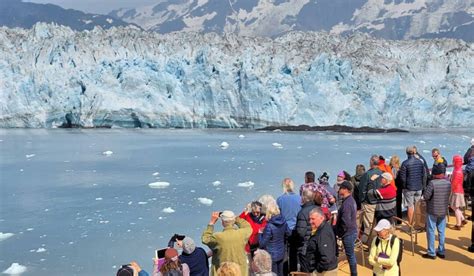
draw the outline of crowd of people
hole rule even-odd
[[[449,164],[438,149],[432,149],[433,166],[429,168],[427,160],[412,145],[406,148],[407,159],[400,164],[400,157],[393,155],[387,165],[383,156],[371,155],[368,170],[361,164],[356,166],[355,175],[351,177],[347,171],[339,172],[334,186],[329,184],[329,174],[323,173],[317,180],[313,171],[305,172],[305,182],[297,189],[292,179],[286,178],[282,181],[283,194],[276,199],[269,195],[265,195],[247,205],[238,217],[233,211],[213,212],[209,222],[201,237],[203,244],[209,247],[209,251],[197,246],[191,238],[178,235],[173,236],[162,260],[156,259],[153,274],[161,276],[176,275],[193,276],[216,275],[220,276],[249,275],[287,275],[294,270],[315,275],[337,275],[339,252],[345,252],[352,276],[357,275],[357,262],[355,254],[355,245],[358,240],[367,246],[369,253],[368,261],[373,268],[374,275],[401,275],[400,265],[404,243],[393,233],[394,226],[402,220],[402,204],[407,210],[406,220],[408,224],[414,224],[416,207],[420,200],[426,202],[426,226],[427,248],[422,257],[427,259],[448,258],[445,254],[445,240],[446,218],[451,207],[456,217],[455,230],[459,230],[468,222],[463,213],[469,198],[474,196],[474,138],[464,157],[456,154],[452,159],[453,173],[448,177],[445,171]],[[133,275],[148,276],[137,263],[133,262],[118,269],[117,276]],[[214,226],[220,218],[223,231],[215,231]],[[468,250],[474,253],[474,230]],[[437,229],[439,243],[435,249],[435,233]],[[174,247],[175,243],[183,250],[180,255]]]

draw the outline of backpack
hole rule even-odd
[[[404,242],[402,239],[399,238],[398,237],[399,243],[399,252],[397,258],[397,265],[399,265],[401,263],[403,254]],[[390,240],[390,246],[392,249],[395,241],[395,238],[397,238],[395,235],[392,235],[391,239]],[[376,246],[378,246],[380,242],[380,240],[377,236],[375,243]],[[401,271],[400,269],[400,265],[399,267],[399,271]]]

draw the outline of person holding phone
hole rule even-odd
[[[149,276],[149,274],[145,271],[141,269],[137,262],[133,261],[129,263],[131,264],[124,265],[118,270],[116,275],[119,276],[131,276],[135,275],[142,276]]]

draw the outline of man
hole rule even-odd
[[[223,262],[232,262],[237,263],[240,267],[243,276],[248,276],[248,268],[245,247],[252,232],[252,228],[248,222],[240,218],[236,218],[232,211],[223,211],[222,213],[218,212],[213,212],[209,223],[206,230],[202,233],[202,243],[208,246],[213,252],[211,275],[217,275],[217,270]],[[214,232],[214,225],[220,216],[224,230],[221,232]],[[234,224],[238,226],[239,230],[234,228]]]
[[[427,218],[426,222],[427,244],[428,246],[427,253],[421,257],[435,260],[437,256],[443,259],[445,258],[445,233],[446,223],[447,207],[449,202],[449,198],[451,190],[451,183],[445,178],[446,166],[442,163],[433,166],[432,174],[434,178],[428,184],[423,194],[423,198],[427,201]],[[434,247],[435,243],[435,229],[438,229],[439,244],[438,249],[435,251]]]
[[[337,250],[336,239],[331,224],[325,220],[325,216],[320,207],[317,207],[310,211],[310,222],[312,230],[312,235],[308,242],[306,256],[309,265],[309,269],[314,275],[321,276],[328,276],[337,275],[337,255],[336,257]]]
[[[289,178],[285,178],[282,183],[282,187],[284,192],[281,196],[277,198],[277,203],[282,215],[285,219],[291,234],[288,239],[288,254],[289,260],[286,262],[284,262],[284,272],[286,276],[292,271],[297,271],[297,237],[295,229],[297,216],[301,208],[301,195],[294,193],[294,182]]]
[[[298,262],[300,265],[300,271],[305,272],[310,272],[308,264],[306,258],[306,251],[307,243],[311,235],[311,227],[309,219],[309,215],[310,211],[316,207],[314,201],[314,195],[311,189],[307,189],[303,191],[302,198],[302,207],[297,216],[296,226],[295,230],[297,235],[298,244],[297,249]]]
[[[369,191],[367,195],[372,201],[376,201],[375,217],[376,223],[382,219],[386,219],[391,222],[393,222],[392,217],[396,215],[396,197],[397,193],[395,187],[390,184],[394,181],[393,180],[392,174],[385,172],[380,176],[381,182],[381,187],[377,189],[373,189]]]
[[[432,157],[434,161],[433,166],[433,167],[439,163],[443,163],[445,166],[446,167],[448,166],[448,162],[446,160],[443,156],[441,156],[440,150],[436,148],[433,148],[432,151]]]
[[[415,156],[416,150],[414,146],[408,146],[406,149],[407,158],[402,164],[400,168],[399,175],[402,187],[404,187],[402,191],[404,198],[404,204],[407,208],[408,223],[413,224],[414,211],[414,207],[416,203],[421,197],[425,175],[425,165],[423,161]]]
[[[363,233],[362,237],[362,241],[366,244],[370,244],[369,238],[372,227],[372,224],[374,220],[374,215],[376,207],[376,201],[370,200],[367,196],[367,192],[370,190],[380,188],[379,177],[382,173],[378,167],[379,163],[379,155],[372,155],[370,159],[370,168],[362,177],[359,184],[359,201],[361,202],[362,218]]]
[[[385,159],[381,154],[379,157],[379,164],[378,168],[382,171],[382,173],[388,172],[387,173],[391,174],[392,178],[392,180],[390,183],[395,189],[396,191],[397,189],[395,183],[395,177],[393,174],[391,167],[387,164],[386,165]]]
[[[428,164],[426,160],[418,151],[416,146],[414,145],[413,144],[414,154],[415,158],[416,158],[423,162],[424,168],[423,188],[424,189],[430,179],[430,171],[428,167]]]
[[[357,215],[357,205],[352,195],[352,185],[349,181],[344,181],[340,186],[338,192],[340,196],[338,197],[342,199],[342,203],[338,211],[338,217],[336,227],[336,232],[337,236],[341,238],[343,242],[345,254],[349,263],[350,267],[351,276],[357,276],[357,263],[354,250],[355,241],[357,238],[358,231],[357,230],[357,223],[356,219]]]
[[[463,159],[465,165],[466,165],[465,169],[466,177],[466,188],[465,190],[469,190],[470,192],[471,202],[474,198],[474,138],[472,138],[471,142],[471,146],[466,152]],[[474,252],[474,204],[471,203],[471,220],[472,224],[471,237],[471,244],[468,248],[469,253],[470,252]],[[466,191],[464,192],[467,193]]]

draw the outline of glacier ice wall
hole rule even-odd
[[[269,125],[324,125],[341,124],[353,126],[396,127],[471,127],[474,122],[474,45],[456,40],[391,41],[375,39],[363,34],[356,34],[347,38],[321,33],[292,32],[274,39],[227,35],[187,33],[158,34],[125,27],[78,32],[62,26],[38,23],[31,30],[0,28],[0,127],[56,127],[62,125],[93,127],[109,126],[132,127],[175,127],[179,128],[224,127],[259,127]]]

